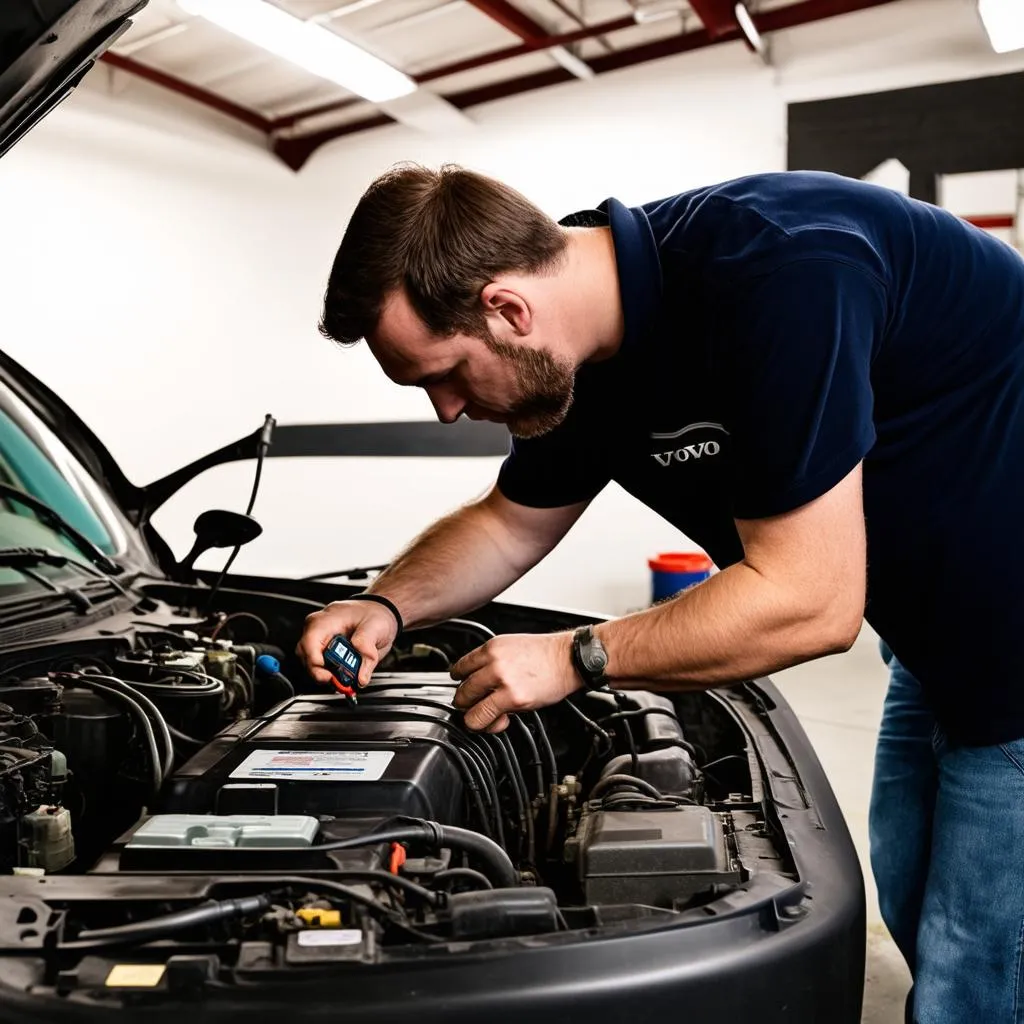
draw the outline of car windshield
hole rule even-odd
[[[0,383],[0,483],[15,487],[44,502],[106,554],[114,555],[124,548],[125,537],[110,503],[94,481],[66,447],[7,387]],[[82,551],[55,526],[49,524],[33,510],[17,501],[0,496],[0,548],[25,547],[44,548],[82,562],[86,560]],[[25,576],[17,570],[0,567],[0,588],[25,584]]]

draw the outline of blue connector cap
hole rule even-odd
[[[257,657],[255,664],[256,669],[260,672],[267,675],[272,675],[280,672],[280,661],[271,655],[263,654]]]

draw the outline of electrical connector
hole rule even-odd
[[[311,927],[334,928],[340,927],[341,923],[340,911],[336,909],[326,909],[311,907],[305,907],[295,911],[295,916]]]

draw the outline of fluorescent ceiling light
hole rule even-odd
[[[382,102],[412,93],[418,87],[409,77],[378,58],[326,28],[297,18],[263,0],[177,0],[183,10],[203,17],[224,29],[312,73],[337,84],[373,102]]]
[[[750,13],[743,2],[736,2],[734,9],[734,15],[743,33],[754,50],[763,57],[765,53],[765,46],[762,38],[751,17]]]
[[[634,20],[637,24],[646,25],[670,18],[682,17],[685,4],[678,0],[654,0],[648,3],[637,0],[631,0]]]
[[[1024,48],[1024,4],[1019,0],[979,0],[978,7],[980,16],[993,48],[998,54]]]
[[[589,65],[562,46],[549,48],[548,52],[555,61],[576,77],[582,79],[591,79],[595,77],[595,72]]]

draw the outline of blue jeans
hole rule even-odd
[[[910,969],[914,984],[908,1000],[907,1019],[920,1024],[1024,1024],[1024,752],[1024,738],[992,747],[952,746],[923,702],[920,683],[882,646],[891,674],[878,741],[870,815],[870,850],[882,916]],[[970,700],[970,687],[965,683],[965,700]]]

